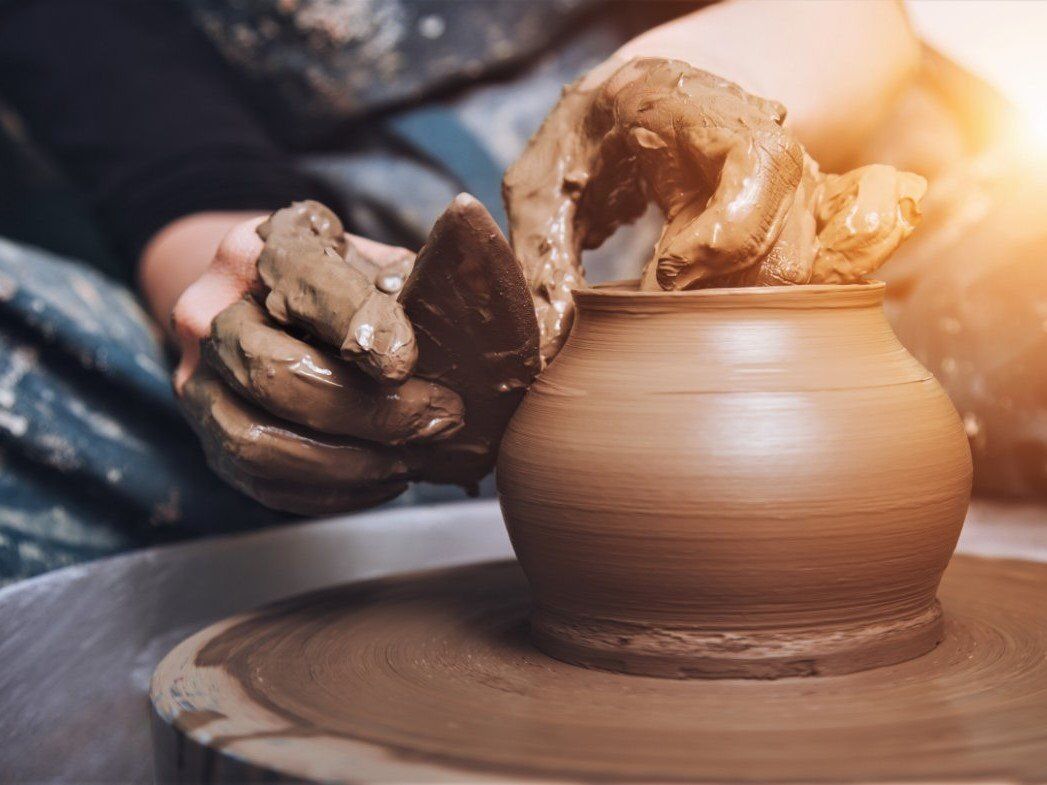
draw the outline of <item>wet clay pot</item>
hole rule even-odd
[[[942,613],[935,594],[965,518],[972,478],[971,457],[961,421],[937,381],[899,343],[882,314],[884,285],[873,283],[641,293],[623,285],[576,291],[576,323],[561,353],[533,385],[508,427],[498,462],[498,487],[509,534],[533,592],[532,639],[541,650],[563,661],[611,670],[668,677],[773,677],[844,673],[907,660],[931,650],[942,637]]]

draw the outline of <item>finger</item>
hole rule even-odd
[[[392,444],[447,438],[463,426],[463,402],[456,393],[435,383],[413,377],[397,387],[379,385],[354,368],[275,327],[256,303],[243,299],[222,311],[212,324],[211,336],[204,344],[204,358],[235,391],[280,417],[324,433],[346,435],[381,443]]]
[[[366,275],[381,292],[393,295],[398,293],[412,270],[416,255],[404,248],[386,245],[365,238],[346,234],[347,245],[346,260]]]
[[[213,467],[237,485],[245,475],[262,480],[276,480],[310,485],[335,483],[357,487],[407,480],[414,473],[403,450],[346,439],[323,439],[316,435],[295,429],[291,424],[282,422],[240,398],[207,370],[202,368],[186,383],[183,403]]]
[[[878,268],[914,230],[920,216],[919,203],[926,190],[926,181],[918,175],[899,171],[888,165],[870,165],[853,170],[841,175],[829,175],[822,182],[817,216],[819,249],[814,262],[814,281],[820,283],[842,283],[858,281]]]
[[[266,242],[273,235],[307,237],[316,240],[322,247],[331,248],[340,256],[344,256],[347,239],[342,223],[336,214],[320,202],[313,200],[303,200],[276,211],[259,224],[257,231],[259,238]]]
[[[398,246],[394,246],[378,242],[362,236],[346,234],[347,242],[353,249],[372,264],[381,267],[399,263],[406,258],[413,260],[415,255],[408,249]]]
[[[346,263],[329,238],[321,236],[300,221],[272,221],[265,229],[265,244],[258,261],[259,273],[269,292],[265,300],[266,309],[279,323],[298,325],[325,343],[338,349],[343,358],[352,359],[366,372],[379,381],[399,383],[408,377],[417,358],[417,349],[412,328],[402,308],[394,298],[377,290],[368,276]]]
[[[769,121],[765,125],[741,130],[718,128],[692,128],[685,135],[688,153],[698,165],[707,165],[709,161],[722,160],[718,185],[709,200],[697,199],[685,206],[670,222],[656,248],[658,282],[663,289],[687,289],[706,279],[734,273],[757,262],[768,253],[781,232],[804,171],[804,153],[798,145],[785,137],[776,123]]]
[[[181,358],[174,376],[174,387],[179,395],[186,382],[194,372],[199,361],[199,342],[208,336],[212,320],[225,308],[241,299],[245,294],[259,292],[260,283],[257,271],[257,259],[263,247],[255,229],[264,219],[260,217],[242,223],[233,228],[221,242],[207,271],[184,292],[177,302],[171,316],[172,324],[180,346]]]

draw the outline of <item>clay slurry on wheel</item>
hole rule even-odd
[[[179,737],[210,750],[213,782],[244,781],[243,771],[221,771],[234,762],[284,774],[278,781],[356,782],[505,782],[540,776],[585,781],[794,782],[1047,782],[1047,624],[1042,609],[1047,580],[1045,564],[958,556],[941,584],[948,631],[941,646],[922,657],[892,666],[824,679],[669,681],[579,668],[547,658],[528,644],[525,623],[530,604],[526,581],[515,564],[478,565],[347,585],[316,592],[218,623],[180,644],[158,667],[151,687],[161,753]],[[202,770],[189,757],[179,773],[191,782]]]
[[[465,402],[465,426],[451,438],[425,447],[443,460],[426,460],[426,481],[474,484],[493,468],[502,431],[540,368],[538,327],[529,291],[516,257],[488,211],[471,195],[460,194],[437,221],[400,295],[400,301],[414,328],[419,354],[415,375],[440,383],[458,393]]]

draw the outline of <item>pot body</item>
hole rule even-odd
[[[954,548],[969,501],[972,473],[968,442],[959,418],[937,381],[900,345],[882,314],[883,284],[870,285],[773,287],[648,294],[613,287],[578,291],[575,325],[561,353],[536,381],[513,418],[502,444],[496,480],[511,541],[533,590],[532,637],[539,648],[558,658],[586,666],[668,677],[769,677],[841,673],[901,661],[931,650],[942,637],[941,611],[934,595]]]

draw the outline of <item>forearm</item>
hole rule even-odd
[[[815,0],[736,0],[714,5],[654,29],[630,41],[616,54],[615,62],[643,56],[679,59],[740,84],[745,90],[788,106],[788,124],[801,142],[826,170],[833,171],[846,167],[883,120],[898,92],[909,83],[919,68],[920,48],[901,4],[890,0],[837,0],[828,3]]]

